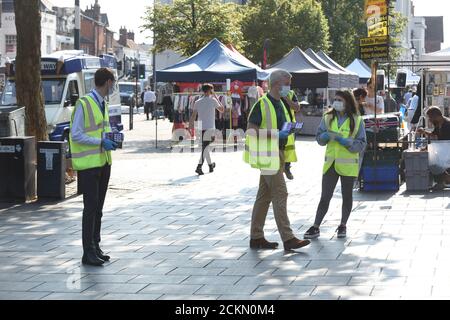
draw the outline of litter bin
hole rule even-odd
[[[25,136],[25,107],[8,107],[6,108],[0,108],[0,137],[13,137],[11,136],[21,137]]]
[[[65,199],[65,183],[66,161],[66,142],[38,142],[37,163],[37,193],[39,199],[44,198]]]
[[[8,137],[6,138],[0,138],[0,198],[7,200],[13,200],[30,201],[36,199],[36,149],[34,137]]]

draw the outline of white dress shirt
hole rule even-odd
[[[74,118],[71,131],[72,140],[80,144],[93,145],[101,145],[102,141],[101,139],[91,137],[86,134],[85,135],[84,115],[84,111],[80,102],[76,106]],[[104,99],[95,89],[88,95],[96,101],[101,102],[99,103],[103,105]]]

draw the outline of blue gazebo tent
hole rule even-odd
[[[268,80],[269,74],[242,56],[237,54],[228,48],[217,39],[213,40],[191,57],[165,69],[156,72],[157,82],[225,82],[227,79],[251,82],[257,80]]]

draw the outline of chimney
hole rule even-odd
[[[97,21],[101,21],[101,8],[98,2],[98,0],[95,0],[95,3],[93,9],[93,19],[95,19]]]
[[[127,29],[125,27],[121,27],[119,31],[119,33],[120,37],[118,42],[123,46],[126,46],[127,44],[127,35],[128,37]]]
[[[127,37],[129,40],[133,40],[134,42],[135,38],[135,33],[133,31],[129,31],[131,32],[128,32]]]

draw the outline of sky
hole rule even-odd
[[[444,43],[441,48],[443,49],[450,47],[450,0],[413,0],[415,7],[415,16],[444,16]]]
[[[118,37],[118,32],[121,26],[124,25],[135,32],[137,43],[151,43],[151,39],[146,38],[152,34],[149,31],[143,34],[139,32],[142,24],[141,18],[144,14],[146,6],[151,6],[154,0],[130,0],[126,1],[110,0],[99,0],[102,11],[108,13],[110,24],[110,28],[117,33],[116,37]],[[450,0],[413,0],[415,7],[415,12],[416,16],[437,16],[444,15],[444,43],[441,48],[450,47]],[[56,6],[74,6],[74,0],[48,0]],[[86,6],[94,3],[94,0],[80,0],[82,10],[86,9]]]

